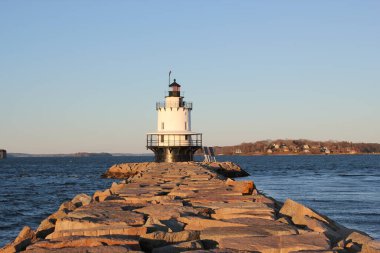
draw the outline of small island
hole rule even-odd
[[[15,158],[18,157],[112,157],[113,155],[109,153],[103,152],[99,153],[83,152],[76,152],[78,153],[62,154],[39,154],[19,153],[9,153],[9,157]],[[128,155],[130,154],[125,154]]]

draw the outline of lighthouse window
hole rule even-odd
[[[163,142],[164,142],[164,135],[161,135],[160,137],[160,141]]]
[[[185,139],[187,142],[188,138],[188,135],[185,135]]]
[[[163,131],[164,127],[164,122],[162,122],[161,124],[161,128]]]
[[[185,130],[187,130],[187,122],[185,122]]]

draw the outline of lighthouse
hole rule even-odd
[[[146,147],[154,152],[156,162],[173,162],[192,161],[195,151],[202,147],[202,134],[191,131],[191,120],[192,102],[185,102],[183,96],[181,96],[181,85],[176,82],[174,78],[174,82],[169,85],[169,91],[164,102],[156,102],[157,120],[157,132],[147,134],[147,142]]]

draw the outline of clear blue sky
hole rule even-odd
[[[156,129],[155,102],[163,99],[167,87],[169,70],[182,86],[187,100],[194,101],[193,130],[204,133],[204,145],[229,145],[266,139],[287,138],[304,138],[318,140],[341,140],[371,142],[380,142],[380,1],[172,1],[47,1],[30,1],[0,0],[0,147],[12,152],[46,153],[99,152],[145,152],[145,133]]]

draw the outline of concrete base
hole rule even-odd
[[[180,162],[193,161],[194,155],[194,153],[201,147],[188,146],[186,147],[150,147],[150,148],[155,154],[155,162]]]

